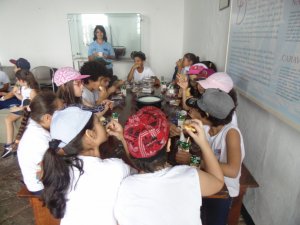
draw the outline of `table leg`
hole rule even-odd
[[[229,213],[228,220],[228,225],[238,225],[243,200],[243,197],[246,192],[246,189],[248,188],[241,188],[240,191],[239,196],[234,198],[233,199],[232,205]]]

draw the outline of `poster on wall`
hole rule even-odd
[[[236,88],[243,94],[261,106],[279,117],[294,127],[300,129],[300,0],[232,0],[230,28],[226,70],[234,80]]]

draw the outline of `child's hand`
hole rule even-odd
[[[183,66],[183,59],[179,59],[176,63],[176,65],[178,68],[182,68]]]
[[[175,125],[172,123],[170,123],[170,136],[172,137],[179,136],[181,131],[180,128],[179,128]]]
[[[136,69],[140,67],[140,65],[138,64],[134,64],[132,67],[132,69]]]
[[[14,113],[13,112],[23,111],[24,109],[24,108],[19,106],[15,106],[10,108],[10,112]]]
[[[106,128],[107,132],[110,136],[115,136],[119,141],[120,139],[120,141],[124,139],[123,132],[123,128],[121,124],[114,120],[111,121],[111,122],[107,124]]]
[[[177,83],[180,87],[181,88],[184,90],[185,90],[187,89],[189,85],[188,86],[188,81],[186,76],[181,74],[179,74],[175,77],[177,78]]]
[[[108,88],[107,92],[108,94],[109,95],[116,92],[117,88],[116,86],[110,86],[112,87]]]
[[[189,136],[191,136],[194,140],[197,145],[201,147],[202,146],[205,144],[207,144],[207,138],[204,131],[202,122],[201,121],[197,119],[192,119],[194,120],[188,120],[184,123],[194,127],[196,131],[196,133],[188,129],[185,129]]]
[[[102,104],[107,105],[109,109],[111,109],[112,110],[114,106],[114,101],[113,101],[106,99],[102,101]]]
[[[118,88],[125,84],[125,81],[123,80],[118,80],[114,82],[113,86],[117,87]]]
[[[180,164],[189,165],[190,163],[191,154],[188,152],[179,150],[176,154],[176,162]]]

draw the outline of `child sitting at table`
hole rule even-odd
[[[175,69],[172,79],[174,82],[176,79],[177,74],[187,74],[191,66],[200,62],[199,56],[194,55],[196,54],[190,53],[186,53],[183,57],[183,58],[178,60],[176,63],[176,65]]]
[[[44,190],[42,194],[42,200],[55,218],[61,219],[61,225],[81,225],[85,224],[92,225],[102,224],[109,225],[116,225],[117,223],[114,217],[113,210],[117,196],[119,187],[122,181],[130,172],[130,167],[125,164],[122,160],[114,158],[106,159],[101,159],[100,156],[99,146],[107,140],[107,132],[95,115],[88,111],[84,111],[76,107],[69,107],[63,110],[55,112],[53,116],[50,128],[50,134],[52,139],[49,143],[49,148],[46,152],[43,159],[43,172],[42,181],[44,186]]]
[[[146,57],[144,53],[142,52],[135,52],[132,56],[132,57],[134,60],[134,64],[131,69],[128,75],[127,79],[129,82],[133,80],[136,82],[140,82],[146,78],[149,78],[154,77],[155,79],[155,84],[159,84],[159,81],[150,67],[144,65],[146,60]]]
[[[20,86],[20,89],[14,93],[17,98],[22,102],[19,106],[15,106],[10,108],[10,113],[5,119],[7,138],[6,144],[4,145],[4,149],[3,153],[1,157],[4,158],[8,157],[12,152],[13,150],[12,145],[13,147],[14,129],[14,124],[17,120],[21,118],[24,112],[24,109],[28,104],[36,95],[38,91],[39,87],[39,86],[33,75],[30,71],[23,69],[17,71],[16,76],[17,81]]]
[[[123,139],[127,144],[127,152],[132,162],[140,172],[138,174],[127,177],[122,183],[119,192],[115,208],[115,215],[119,224],[124,225],[138,225],[142,224],[147,225],[163,225],[167,224],[178,225],[197,225],[201,224],[200,216],[201,196],[209,196],[219,191],[223,186],[223,175],[216,159],[206,139],[202,124],[199,120],[193,120],[189,122],[196,132],[187,131],[188,133],[202,149],[203,160],[207,163],[207,172],[202,171],[198,168],[186,166],[170,166],[167,162],[167,157],[169,134],[169,126],[165,115],[160,109],[150,106],[143,108],[129,118],[125,126]],[[112,126],[108,126],[109,131]]]
[[[102,92],[99,90],[101,82],[102,79],[107,78],[109,79],[112,76],[108,74],[106,67],[102,64],[96,61],[88,61],[90,62],[85,62],[81,68],[80,69],[80,73],[90,75],[89,77],[83,79],[83,84],[84,82],[83,88],[82,99],[84,104],[91,107],[98,105],[102,103],[104,99]]]
[[[239,195],[239,179],[241,175],[241,165],[245,155],[243,138],[239,129],[235,124],[231,123],[233,114],[235,109],[235,104],[231,97],[226,93],[217,89],[207,89],[204,93],[201,98],[190,98],[187,102],[188,106],[195,109],[195,118],[200,119],[204,125],[206,136],[215,156],[218,160],[224,174],[224,180],[230,196],[228,199],[203,199],[203,204],[202,208],[204,217],[208,225],[219,225],[226,224],[228,214],[233,198]],[[189,164],[191,155],[188,152],[178,151],[176,158],[177,162],[181,164]],[[206,171],[207,164],[205,161],[202,165]]]
[[[50,136],[50,125],[52,118],[54,112],[59,109],[63,107],[61,100],[52,92],[46,91],[48,92],[40,92],[32,101],[29,105],[30,111],[26,111],[21,124],[16,140],[20,140],[18,146],[18,152],[17,150],[19,164],[23,177],[24,182],[27,188],[31,193],[36,195],[40,195],[43,188],[43,185],[40,180],[37,174],[41,172],[40,164],[45,153],[48,148],[48,144],[51,139]]]
[[[233,81],[229,75],[227,73],[223,72],[219,72],[211,75],[206,79],[201,80],[197,81],[197,94],[192,97],[201,97],[206,90],[212,88],[219,89],[229,94],[232,98],[236,108],[238,104],[237,99],[237,95],[233,87]],[[184,94],[188,87],[188,83],[187,79],[178,79],[178,84],[183,91],[182,101],[183,107],[186,111],[192,109],[186,105],[187,98],[185,94]],[[233,116],[232,123],[236,125],[237,125],[237,117],[235,111]],[[194,117],[191,114],[192,118]]]
[[[91,107],[83,105],[82,100],[83,84],[82,79],[88,78],[91,75],[82,75],[77,71],[71,67],[62,67],[55,72],[54,77],[54,82],[58,87],[57,95],[64,103],[65,107],[74,106],[80,107],[82,109],[90,111],[96,113],[100,117],[104,115],[109,109],[113,107],[112,102],[110,101],[103,101],[102,104]]]

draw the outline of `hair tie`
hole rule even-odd
[[[49,142],[49,149],[54,151],[56,152],[60,149],[58,147],[61,142],[61,140],[54,139],[50,141]]]

